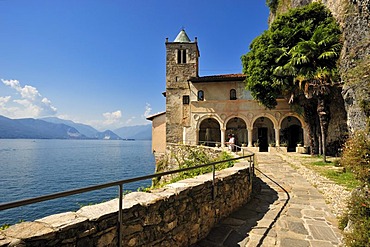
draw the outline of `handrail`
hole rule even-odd
[[[212,193],[213,199],[215,195],[215,165],[226,162],[249,158],[249,170],[250,180],[251,182],[254,175],[254,153],[252,153],[247,155],[220,161],[218,161],[200,165],[163,172],[127,179],[101,184],[80,188],[41,196],[0,204],[0,211],[36,203],[60,198],[83,193],[102,189],[115,186],[119,186],[119,198],[118,221],[118,246],[121,246],[122,242],[122,215],[123,185],[130,183],[154,178],[186,171],[209,166],[213,166],[212,173],[213,173],[212,180],[212,186],[213,184]]]

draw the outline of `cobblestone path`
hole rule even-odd
[[[299,174],[287,163],[280,156],[269,153],[257,153],[258,168],[261,172],[256,171],[255,185],[259,190],[251,201],[215,226],[206,238],[195,245],[200,247],[205,246],[209,247],[216,246],[245,246],[250,247],[261,246],[306,247],[310,246],[314,247],[341,246],[341,234],[337,226],[337,221],[329,209],[322,194],[303,177]]]

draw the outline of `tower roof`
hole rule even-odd
[[[191,41],[186,33],[184,29],[182,29],[177,36],[174,41],[174,42],[187,43],[191,42]]]

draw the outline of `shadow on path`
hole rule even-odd
[[[268,184],[258,177],[255,177],[253,183],[253,193],[251,201],[244,205],[224,219],[219,222],[211,231],[206,238],[193,245],[193,247],[197,247],[228,246],[244,246],[248,241],[251,230],[258,231],[259,235],[263,235],[257,246],[262,246],[264,240],[270,233],[274,225],[289,201],[290,197],[287,191],[276,182],[260,171],[261,176],[262,175],[269,179],[288,195],[283,199],[279,199],[277,189],[271,188]]]

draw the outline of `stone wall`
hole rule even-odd
[[[188,246],[205,237],[218,221],[231,213],[250,199],[252,187],[249,181],[249,175],[247,166],[240,165],[217,172],[215,184],[215,198],[212,200],[212,174],[207,174],[177,182],[160,189],[154,190],[150,193],[136,192],[125,195],[124,199],[123,222],[123,246]],[[25,222],[12,226],[4,231],[0,231],[0,247],[23,246],[117,246],[118,198],[107,202],[82,208],[76,212],[70,212],[54,215],[31,222]]]
[[[179,144],[168,144],[164,153],[155,153],[156,168],[155,172],[157,173],[180,169],[180,164],[183,163],[186,159],[190,160],[191,153],[197,153],[201,152],[211,159],[214,159],[218,157],[223,150],[215,148],[203,146],[195,146]],[[175,174],[173,175],[167,175],[154,180],[153,181],[154,186],[159,183],[165,183],[169,181],[177,175]],[[197,162],[199,166],[201,163]],[[197,159],[194,156],[193,159]]]

